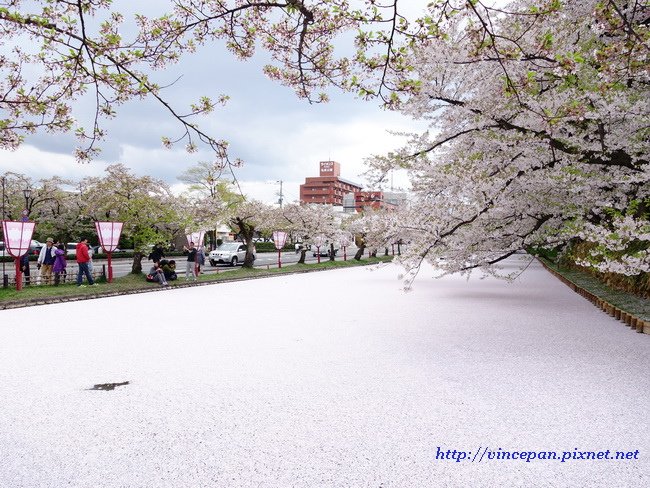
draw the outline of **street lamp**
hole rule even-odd
[[[280,184],[280,186],[279,197],[278,202],[281,209],[282,209],[283,203],[283,180],[278,180],[275,182]]]
[[[31,189],[27,188],[23,189],[23,193],[25,200],[25,210],[24,208],[22,216],[23,214],[22,220],[26,222],[29,218],[29,199],[31,195]]]

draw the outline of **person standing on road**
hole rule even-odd
[[[79,268],[77,276],[77,286],[79,287],[86,286],[82,284],[83,282],[83,275],[85,275],[89,284],[91,285],[95,285],[93,278],[89,271],[88,264],[90,257],[88,251],[88,238],[84,238],[76,245],[76,259]]]
[[[90,274],[92,275],[94,270],[93,257],[93,255],[94,253],[92,248],[89,244],[87,245],[89,258],[88,265],[88,269]]]
[[[204,248],[203,246],[199,246],[197,250],[196,259],[196,273],[197,275],[201,274],[201,267],[205,265],[205,253]]]
[[[25,253],[27,254],[22,255],[20,259],[20,269],[24,276],[24,281],[25,285],[30,285],[30,272],[29,257],[29,253]]]
[[[159,243],[155,245],[148,257],[148,259],[152,260],[154,264],[155,263],[159,263],[162,258],[165,257],[164,251],[162,246],[163,245]]]
[[[195,267],[197,251],[195,247],[194,242],[190,242],[189,248],[184,245],[184,253],[187,253],[186,274],[186,281],[189,280],[190,272],[194,282],[197,278]]]
[[[40,273],[42,282],[49,285],[51,283],[53,266],[55,259],[54,251],[55,251],[53,238],[48,237],[46,241],[46,246],[42,247],[37,262],[37,268],[40,269]]]
[[[67,263],[66,256],[66,250],[65,245],[61,243],[57,247],[54,252],[55,254],[55,261],[53,266],[54,276],[54,282],[55,286],[58,286],[61,280],[61,276],[63,275],[65,281]]]

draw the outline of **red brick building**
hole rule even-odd
[[[340,178],[340,163],[332,161],[320,161],[320,177],[307,177],[304,184],[300,185],[300,202],[306,204],[315,203],[342,206],[344,194],[359,192],[362,187],[355,183]]]
[[[390,201],[385,198],[384,192],[380,191],[359,191],[354,194],[355,202],[355,210],[358,212],[363,212],[364,210],[369,208],[374,210],[383,209],[393,209],[398,208],[396,204]]]

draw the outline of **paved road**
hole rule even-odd
[[[113,276],[118,277],[127,275],[131,270],[133,260],[130,258],[115,258],[112,260],[113,270]],[[255,263],[255,267],[261,268],[272,267],[277,267],[278,261],[277,253],[258,253]],[[222,272],[237,269],[225,264],[219,264],[214,267],[208,263],[202,268],[205,273]],[[295,264],[299,260],[299,255],[292,252],[283,252],[281,255],[281,261],[283,266]],[[177,261],[177,271],[179,275],[185,273],[185,264],[186,260],[184,256],[171,257]],[[307,253],[306,263],[314,263],[318,261],[318,257],[313,257],[311,253]],[[352,259],[357,248],[347,249],[347,259]],[[151,266],[151,261],[143,259],[142,264],[144,272]],[[94,260],[95,267],[99,268],[103,265],[107,264],[107,260]],[[339,250],[335,260],[340,261],[344,259],[343,252]],[[328,257],[321,257],[321,262],[328,260]]]

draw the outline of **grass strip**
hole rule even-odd
[[[57,286],[47,285],[24,286],[22,290],[18,291],[14,288],[0,288],[0,309],[14,308],[51,303],[63,302],[128,294],[204,285],[261,278],[280,275],[322,271],[384,263],[392,261],[392,256],[383,256],[379,257],[363,259],[359,261],[352,260],[344,261],[324,261],[320,263],[298,264],[286,265],[282,268],[241,268],[226,271],[201,274],[196,282],[184,280],[184,273],[179,273],[179,280],[169,282],[170,287],[162,287],[158,284],[146,282],[144,273],[138,274],[131,274],[114,279],[110,284],[101,279],[97,281],[97,286],[77,287],[74,281]]]
[[[568,280],[614,306],[645,321],[650,321],[650,301],[626,292],[614,289],[607,285],[588,273],[583,271],[561,267],[556,264],[544,258],[540,258],[547,266],[563,276]]]

